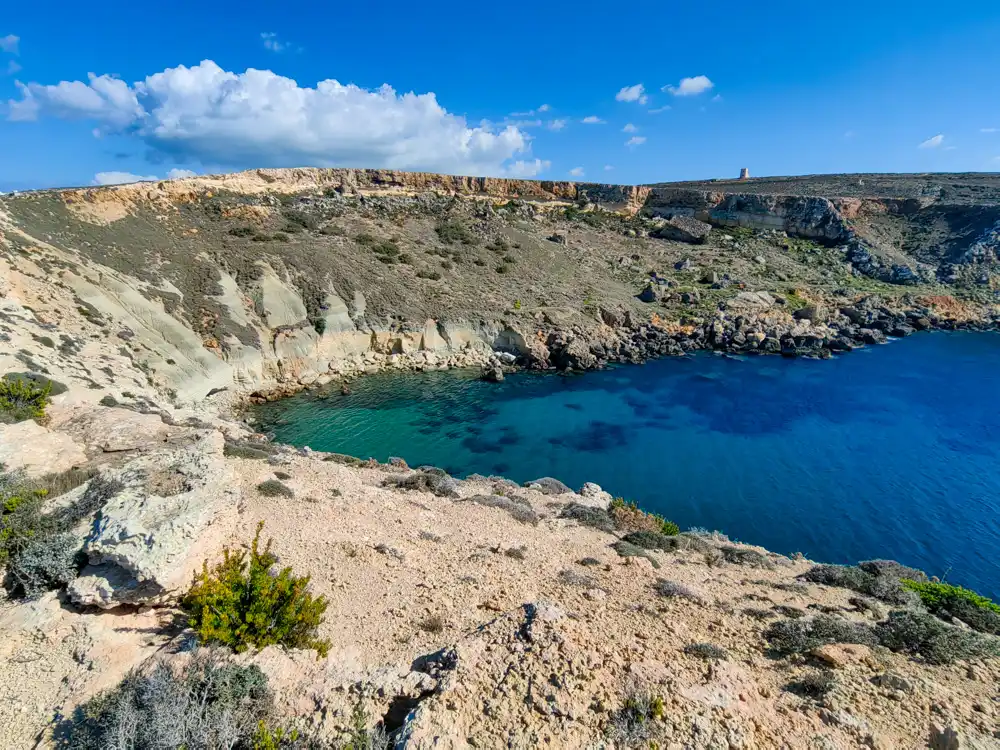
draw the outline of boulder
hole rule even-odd
[[[737,294],[735,298],[727,301],[726,308],[737,310],[762,310],[772,306],[776,303],[774,297],[766,291],[748,291]]]
[[[578,493],[580,498],[577,502],[578,504],[596,508],[607,509],[612,501],[612,495],[605,491],[598,485],[591,482],[587,482],[581,488]]]
[[[659,301],[662,295],[661,287],[648,282],[647,284],[637,297],[641,301],[651,303]]]
[[[654,232],[654,236],[663,239],[694,244],[701,244],[705,242],[712,229],[711,225],[693,218],[685,216],[673,216]]]
[[[827,313],[826,308],[821,305],[810,305],[797,310],[793,313],[793,317],[797,320],[807,320],[811,322],[821,322],[827,320]]]
[[[107,502],[86,539],[83,550],[89,562],[68,588],[69,597],[76,603],[108,609],[125,604],[161,603],[170,599],[189,584],[191,575],[205,559],[214,558],[230,524],[235,522],[237,506],[231,472],[223,456],[224,438],[221,432],[212,431],[205,433],[189,447],[177,451],[152,453],[133,460],[117,477],[126,487]],[[183,491],[164,497],[153,494],[144,482],[144,475],[168,464],[183,477]]]
[[[160,415],[152,413],[146,414],[122,408],[95,407],[83,409],[75,413],[60,428],[73,436],[89,448],[107,452],[116,452],[134,450],[156,444],[161,444],[178,429],[164,423]]]
[[[543,477],[538,479],[529,481],[524,484],[525,488],[537,490],[546,495],[573,494],[572,489],[559,480],[549,477]]]
[[[67,434],[50,430],[30,420],[12,424],[0,425],[0,464],[8,470],[23,469],[28,476],[40,476],[50,473],[57,473],[85,463],[88,458],[82,446]]]

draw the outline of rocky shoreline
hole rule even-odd
[[[786,301],[764,292],[741,293],[728,303],[729,314],[722,313],[707,321],[665,323],[654,316],[652,321],[640,321],[628,310],[599,309],[603,326],[588,329],[580,326],[537,333],[521,351],[494,350],[471,346],[443,357],[427,351],[386,355],[374,352],[331,366],[331,373],[301,381],[282,383],[245,395],[248,404],[271,402],[308,390],[342,383],[345,389],[353,379],[382,372],[421,372],[439,370],[480,368],[484,380],[498,382],[517,370],[583,372],[617,364],[640,364],[651,359],[708,351],[737,355],[774,355],[822,359],[926,331],[969,331],[988,332],[1000,330],[1000,317],[985,310],[962,308],[956,303],[945,310],[925,303],[891,307],[876,296],[865,297],[855,303],[834,308],[822,304],[802,306],[790,314],[779,308]],[[947,299],[931,300],[939,306],[949,304]]]

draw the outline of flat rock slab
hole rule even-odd
[[[158,414],[145,414],[122,408],[95,407],[91,409],[82,410],[63,425],[62,429],[84,443],[90,451],[116,452],[134,450],[165,442],[169,437],[181,429],[165,424]]]
[[[87,456],[82,446],[69,435],[52,431],[30,420],[13,424],[0,426],[0,461],[8,470],[23,469],[28,476],[40,476],[51,473],[58,473],[87,462]]]

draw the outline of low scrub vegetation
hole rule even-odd
[[[115,688],[99,694],[78,708],[63,728],[64,742],[60,745],[68,750],[139,750],[143,748],[185,748],[189,750],[267,747],[261,742],[286,734],[267,729],[275,714],[274,698],[265,675],[256,665],[243,666],[225,663],[221,655],[206,649],[197,651],[185,665],[176,669],[161,661],[145,674],[139,670],[132,671]]]
[[[207,560],[203,565],[202,572],[196,575],[191,589],[182,599],[181,605],[201,644],[223,644],[239,652],[253,648],[262,649],[270,645],[313,649],[325,657],[330,647],[329,641],[318,638],[318,629],[327,608],[327,601],[323,596],[315,597],[308,591],[309,576],[295,576],[289,566],[273,573],[277,558],[271,551],[271,539],[262,551],[260,547],[261,521],[248,551],[224,549],[223,560],[210,569]]]
[[[945,583],[923,581],[903,580],[902,584],[905,589],[915,592],[928,610],[934,615],[955,617],[976,630],[981,632],[1000,635],[1000,606],[971,590]]]
[[[96,476],[90,479],[88,486],[74,502],[49,512],[43,510],[48,497],[65,491],[66,484],[79,479],[79,474],[68,479],[63,475],[53,475],[51,479],[57,491],[51,493],[43,480],[29,480],[20,472],[0,473],[0,564],[7,567],[9,588],[13,594],[35,599],[48,590],[60,588],[74,579],[85,561],[79,553],[83,541],[71,531],[81,522],[92,517],[112,498],[122,490],[123,485],[116,480]]]
[[[885,620],[874,626],[850,621],[833,615],[822,614],[810,619],[783,620],[772,624],[764,633],[775,655],[782,656],[806,653],[819,646],[834,643],[850,643],[870,646],[881,645],[895,652],[922,657],[927,663],[936,665],[952,663],[957,660],[979,658],[1000,655],[1000,640],[946,624],[927,612],[906,609],[891,611]]]
[[[626,748],[659,747],[655,740],[663,731],[662,723],[666,715],[666,707],[662,697],[651,692],[632,688],[626,697],[621,708],[612,714],[607,732],[608,738],[617,746]]]
[[[269,479],[257,485],[257,489],[260,494],[266,497],[285,497],[290,498],[294,497],[294,491],[277,479]]]
[[[0,379],[0,423],[15,423],[30,419],[41,420],[45,419],[45,411],[50,402],[52,393],[52,382],[41,384],[25,377],[4,378]]]
[[[628,532],[645,531],[654,532],[669,536],[677,535],[680,531],[677,525],[659,515],[640,510],[635,502],[626,501],[620,497],[616,497],[611,503],[609,511],[617,529]]]

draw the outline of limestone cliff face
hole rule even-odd
[[[497,201],[520,200],[545,203],[585,201],[598,204],[607,209],[633,214],[643,207],[651,191],[648,187],[640,186],[460,176],[378,169],[344,169],[290,168],[286,169],[261,169],[229,174],[202,176],[176,180],[60,191],[64,200],[88,213],[88,206],[191,199],[210,190],[248,194],[271,193],[292,193],[310,190],[335,190],[344,194],[391,194],[410,195],[435,192],[442,194]]]

